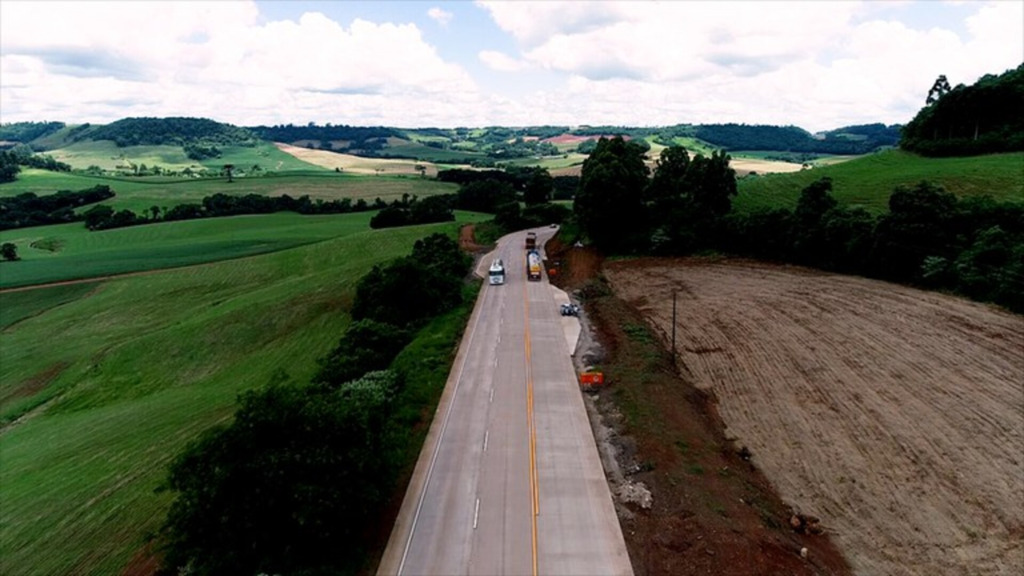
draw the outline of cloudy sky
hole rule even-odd
[[[304,123],[424,127],[610,124],[637,126],[730,122],[797,125],[814,131],[861,123],[905,123],[920,108],[934,79],[944,73],[954,85],[1019,66],[1024,60],[1024,1],[770,1],[429,2],[280,1],[84,2],[4,0],[0,4],[0,122],[52,120],[103,123],[130,116],[198,116],[241,125]]]

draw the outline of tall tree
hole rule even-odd
[[[899,186],[889,198],[889,213],[880,219],[876,227],[873,260],[874,272],[884,278],[900,281],[918,281],[920,277],[922,263],[929,256],[949,259],[953,254],[952,245],[955,235],[950,222],[953,217],[957,203],[956,197],[942,188],[926,182],[922,182],[912,187]]]
[[[535,168],[530,178],[527,180],[523,195],[524,202],[527,206],[545,203],[550,200],[553,188],[553,180],[550,174],[546,168]]]
[[[927,95],[926,102],[927,105],[931,105],[939,101],[944,96],[949,93],[952,89],[947,79],[946,75],[939,75],[933,84]]]
[[[723,152],[714,152],[710,158],[699,154],[691,160],[683,147],[673,146],[662,151],[647,193],[650,222],[654,231],[652,235],[652,245],[658,253],[682,253],[709,246],[722,227],[722,219],[731,209],[731,196],[736,194],[735,172],[729,167],[730,156]]]
[[[646,225],[644,194],[647,183],[648,169],[644,162],[644,153],[642,148],[618,136],[611,139],[601,138],[594,150],[583,164],[579,191],[574,200],[574,211],[582,228],[595,246],[608,253],[632,251],[647,242],[648,231]]]
[[[167,541],[166,567],[176,572],[185,567],[188,574],[323,574],[354,573],[364,541],[364,530],[389,493],[394,476],[395,437],[388,423],[398,380],[391,372],[373,372],[337,388],[307,388],[284,384],[242,395],[232,424],[209,431],[177,457],[170,470],[167,486],[178,494],[169,511],[164,530]]]
[[[831,195],[832,183],[831,178],[823,177],[803,189],[794,213],[794,246],[796,257],[800,263],[827,268],[830,251],[825,242],[825,215],[839,204]]]

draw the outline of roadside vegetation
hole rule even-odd
[[[640,151],[620,138],[602,141],[584,165],[579,194],[574,201],[574,215],[589,240],[606,254],[686,255],[705,251],[719,251],[781,261],[960,293],[976,300],[993,302],[1018,312],[1024,312],[1024,202],[999,202],[986,195],[962,199],[924,180],[912,186],[898,186],[888,197],[888,211],[876,216],[863,209],[841,205],[832,195],[832,181],[827,177],[813,182],[802,190],[794,210],[781,207],[739,213],[732,210],[731,201],[738,187],[726,153],[691,159],[683,148],[671,147],[663,150],[650,179]]]
[[[387,370],[398,354],[427,323],[461,307],[465,293],[462,282],[471,261],[448,235],[434,234],[416,242],[411,255],[374,268],[358,282],[351,312],[353,319],[337,347],[320,361],[321,369],[309,384],[272,385],[243,395],[231,424],[208,431],[176,458],[170,469],[169,486],[176,493],[162,533],[166,541],[166,568],[195,574],[256,573],[327,574],[354,573],[369,561],[367,550],[375,545],[373,527],[378,526],[399,472],[410,465],[421,440],[412,432],[432,407],[419,394],[405,394],[406,383],[420,377],[418,369]],[[450,363],[451,357],[422,359]],[[426,399],[437,398],[438,389]]]
[[[286,386],[311,381],[321,368],[317,360],[328,355],[348,328],[358,280],[376,265],[408,253],[416,241],[436,231],[454,236],[457,223],[376,231],[368,229],[369,213],[305,218],[292,213],[161,224],[91,234],[75,224],[5,232],[75,228],[78,236],[68,233],[66,250],[53,255],[47,275],[59,277],[68,274],[58,260],[89,254],[88,277],[134,253],[137,266],[158,246],[184,260],[204,251],[196,233],[230,246],[236,234],[250,234],[253,242],[295,241],[292,247],[280,246],[274,252],[138,276],[0,294],[4,330],[0,334],[0,403],[3,407],[0,527],[0,572],[5,574],[118,573],[136,557],[146,559],[157,551],[148,539],[159,531],[174,494],[153,491],[166,483],[167,468],[185,446],[209,428],[230,422],[239,394],[274,383]],[[461,308],[463,316],[434,321],[412,341],[425,354],[406,360],[410,371],[421,368],[427,382],[416,381],[402,392],[423,398],[440,391],[455,339],[469,309]],[[33,255],[0,271],[5,283],[10,272],[46,257]],[[401,413],[430,414],[430,409],[406,408]],[[38,284],[40,275],[21,278],[24,283]]]

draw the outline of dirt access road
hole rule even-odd
[[[801,512],[818,517],[858,574],[1017,574],[1024,561],[1024,318],[962,299],[866,279],[746,261],[640,260],[605,263],[605,274],[619,296],[639,308],[666,340],[671,331],[672,291],[678,290],[677,354],[685,375],[716,396],[720,413],[737,445],[745,445],[785,501]]]

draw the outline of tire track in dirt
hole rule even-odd
[[[800,511],[820,517],[859,574],[1016,574],[1024,558],[1024,319],[988,306],[872,280],[742,261],[644,260],[607,263],[605,273],[619,295],[639,308],[667,341],[671,330],[671,291],[678,290],[677,356],[697,386],[715,392],[721,415],[739,444],[746,445],[784,499]]]

